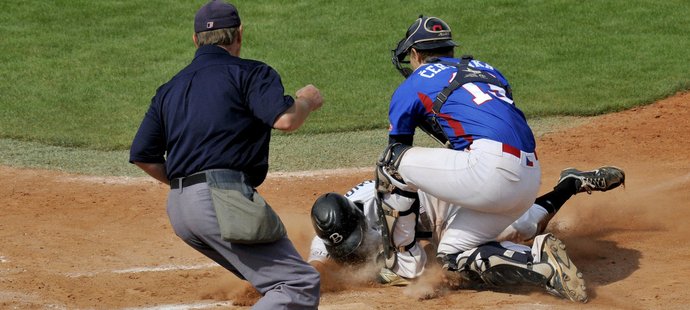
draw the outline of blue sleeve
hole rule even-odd
[[[389,120],[390,122],[389,135],[410,135],[415,133],[415,129],[418,124],[418,120],[425,114],[423,106],[418,97],[411,88],[406,87],[407,83],[403,83],[394,93],[392,97],[389,109]]]
[[[155,96],[135,136],[130,149],[130,157],[129,162],[160,163],[165,163],[165,153],[166,149],[165,140],[165,133],[160,118],[159,107],[156,102]]]
[[[281,79],[277,72],[267,65],[263,64],[254,68],[250,73],[246,97],[248,106],[254,115],[269,127],[273,126],[277,118],[290,108],[294,103],[294,99],[290,96],[284,95],[284,89]]]

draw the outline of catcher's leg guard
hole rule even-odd
[[[415,191],[406,184],[401,176],[399,175],[398,170],[402,156],[412,147],[410,146],[399,143],[394,143],[389,145],[388,145],[379,158],[377,162],[376,177],[377,187],[377,191],[381,193],[391,193],[396,187],[404,191]]]
[[[397,247],[393,242],[391,230],[395,227],[397,219],[401,216],[406,215],[412,211],[413,201],[417,201],[417,195],[415,189],[408,187],[397,172],[403,154],[412,147],[399,143],[392,143],[386,148],[378,160],[376,170],[375,179],[377,212],[383,244],[383,257],[386,268],[393,268],[396,263],[396,255]],[[410,201],[409,206],[400,208],[407,203],[400,204],[396,206],[391,206],[391,202],[396,198],[403,198],[405,197],[415,199]],[[399,209],[405,209],[402,213]]]
[[[550,234],[535,237],[535,243],[531,251],[527,248],[521,249],[522,246],[506,242],[502,243],[492,242],[480,246],[472,250],[453,255],[439,254],[439,261],[445,261],[444,269],[457,271],[463,279],[475,282],[482,282],[489,286],[504,286],[527,285],[545,288],[551,294],[575,301],[586,302],[587,298],[585,285],[581,274],[570,260],[565,252],[565,245]],[[513,249],[505,246],[514,247]]]
[[[531,264],[532,259],[529,253],[522,252],[509,249],[497,242],[491,242],[480,246],[472,250],[463,252],[455,255],[448,255],[440,254],[438,257],[439,261],[444,261],[443,269],[454,270],[460,273],[463,279],[475,282],[480,281],[490,286],[501,286],[526,285],[540,286],[544,285],[553,274],[553,269],[547,264]]]

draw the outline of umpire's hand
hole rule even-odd
[[[291,132],[300,128],[311,112],[320,108],[323,104],[323,100],[320,91],[313,85],[309,84],[297,91],[294,105],[278,117],[273,126],[273,128],[286,132]]]
[[[318,110],[323,104],[323,99],[320,92],[318,88],[311,84],[309,84],[296,91],[296,100],[304,100],[308,102],[310,107],[310,111]]]

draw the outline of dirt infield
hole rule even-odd
[[[245,309],[232,303],[251,302],[253,296],[245,294],[244,283],[182,243],[171,230],[164,207],[167,188],[148,179],[94,178],[44,171],[0,167],[3,182],[0,192],[0,309]],[[543,169],[542,193],[555,183],[561,169],[568,167],[593,168],[603,165],[617,165],[627,172],[627,187],[604,193],[579,194],[569,201],[548,228],[566,243],[572,259],[580,268],[589,284],[590,301],[586,307],[593,309],[690,309],[690,248],[684,239],[690,231],[690,92],[648,106],[595,118],[581,126],[544,136],[538,142],[538,151]],[[418,298],[430,290],[431,281],[427,278],[407,288],[387,288],[369,284],[349,284],[331,279],[325,282],[321,309],[455,309],[459,308],[564,309],[582,307],[539,291],[522,290],[482,291],[443,291],[435,298],[423,300]],[[291,238],[305,257],[312,234],[307,212],[315,197],[326,191],[343,192],[360,181],[372,177],[368,169],[302,174],[271,175],[259,190],[280,214],[287,226]]]

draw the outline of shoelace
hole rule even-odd
[[[605,178],[601,177],[583,177],[583,186],[588,193],[588,194],[592,194],[591,193],[594,188],[598,188],[602,190],[606,189],[606,182]]]

